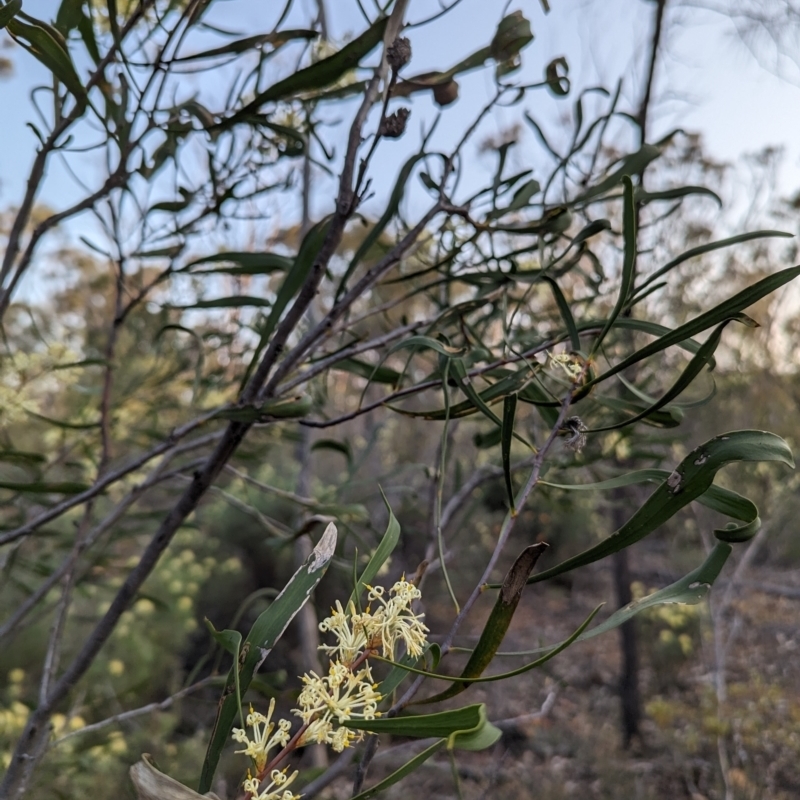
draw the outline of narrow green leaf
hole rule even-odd
[[[596,545],[550,569],[529,578],[530,583],[538,582],[594,562],[625,548],[645,537],[690,502],[704,494],[711,486],[718,470],[727,464],[739,461],[778,462],[794,467],[791,451],[783,439],[768,432],[743,430],[715,437],[692,451],[622,527]],[[730,533],[724,529],[715,531],[717,538],[724,538]]]
[[[687,185],[671,189],[649,192],[637,186],[635,197],[636,201],[644,205],[645,204],[656,201],[679,199],[691,195],[701,195],[709,197],[715,200],[720,207],[722,207],[722,200],[714,191],[702,186]]]
[[[596,391],[591,394],[592,401],[603,407],[608,408],[626,415],[626,419],[634,417],[647,406],[627,399],[600,394]],[[671,428],[679,425],[683,417],[682,411],[679,407],[675,406],[667,410],[651,412],[641,420],[646,424],[660,428]]]
[[[454,376],[459,387],[473,405],[498,426],[502,428],[502,422],[484,401],[482,396],[474,387],[463,362],[461,359],[452,359],[450,363]]]
[[[422,656],[414,657],[407,654],[392,668],[388,674],[380,683],[379,692],[384,698],[392,694],[395,690],[409,674],[408,667],[422,669],[430,659],[433,663],[430,669],[436,669],[441,657],[441,652],[437,643],[428,643]]]
[[[217,631],[211,622],[206,618],[205,620],[206,626],[214,640],[227,652],[233,656],[235,688],[240,724],[243,730],[245,727],[245,722],[241,702],[242,697],[239,678],[239,670],[241,666],[241,650],[242,636],[240,632],[235,630],[229,630]]]
[[[620,291],[614,308],[600,333],[593,344],[592,353],[597,352],[605,337],[624,308],[632,290],[635,277],[635,270],[637,250],[636,213],[633,185],[629,175],[622,176],[624,191],[623,225],[624,255]]]
[[[85,0],[62,0],[59,6],[55,22],[55,26],[61,35],[66,37],[70,31],[77,27],[82,16],[82,8]]]
[[[599,219],[591,222],[580,231],[571,242],[572,245],[578,245],[604,231],[611,229],[611,222],[607,219]]]
[[[278,292],[270,314],[260,332],[260,340],[255,350],[241,383],[241,388],[245,386],[263,351],[267,345],[287,306],[299,291],[309,274],[330,228],[330,215],[311,227],[303,239],[297,254]]]
[[[519,604],[526,583],[541,554],[547,549],[548,545],[541,543],[528,546],[517,558],[505,577],[496,602],[484,627],[478,642],[462,672],[460,678],[470,679],[479,677],[492,662],[498,649],[504,638]],[[469,682],[458,680],[441,693],[425,699],[425,703],[439,702],[458,695],[469,687]]]
[[[238,711],[237,690],[237,672],[239,681],[238,696],[244,696],[253,677],[291,621],[308,600],[312,592],[324,575],[335,552],[337,536],[336,527],[331,522],[306,562],[296,572],[268,609],[259,616],[242,645],[239,664],[234,664],[229,672],[222,694],[200,777],[199,790],[201,794],[209,792],[222,750],[228,742],[232,725]]]
[[[400,525],[393,512],[381,489],[382,496],[389,515],[389,519],[386,530],[381,540],[364,569],[355,586],[349,601],[358,606],[359,599],[365,587],[372,582],[380,569],[391,555],[398,543],[401,530]]]
[[[0,461],[10,463],[24,465],[30,465],[46,463],[47,457],[39,453],[13,450],[4,450],[0,452]]]
[[[531,179],[522,184],[515,192],[511,201],[505,207],[492,210],[486,216],[487,221],[501,218],[507,214],[525,208],[530,202],[533,197],[541,191],[541,187],[538,181]]]
[[[570,82],[568,77],[569,69],[566,59],[562,56],[551,61],[547,66],[545,72],[547,85],[551,92],[558,97],[566,96],[569,92],[570,88]]]
[[[228,308],[253,307],[271,307],[271,302],[263,298],[244,295],[238,295],[229,297],[206,300],[200,300],[190,304],[182,305],[167,305],[164,307],[176,310],[205,309]]]
[[[425,715],[399,715],[395,717],[383,717],[372,720],[355,719],[344,721],[344,726],[351,729],[418,738],[436,737],[448,739],[448,749],[456,748],[459,735],[478,731],[488,723],[484,704],[476,704],[456,709]]]
[[[640,295],[643,289],[685,261],[703,254],[744,242],[764,238],[777,237],[792,238],[794,234],[775,230],[759,230],[738,235],[699,246],[686,251],[650,275],[637,288],[635,294]]]
[[[259,404],[236,406],[224,408],[216,412],[215,417],[218,418],[250,423],[261,422],[266,422],[272,419],[283,419],[304,417],[310,411],[313,405],[312,397],[306,395],[297,395],[272,399]]]
[[[265,44],[273,45],[273,52],[289,41],[301,39],[309,40],[319,37],[319,32],[305,29],[294,29],[250,36],[238,39],[220,47],[172,59],[176,62],[182,62],[212,58],[222,56],[235,55],[255,50]]]
[[[26,414],[33,418],[63,429],[76,430],[88,430],[100,427],[100,422],[88,423],[74,423],[53,419],[29,410],[26,410]]]
[[[734,491],[712,484],[706,491],[694,500],[713,510],[745,523],[741,526],[730,522],[725,528],[716,530],[715,534],[718,539],[728,542],[738,542],[747,541],[755,535],[761,524],[757,506],[750,500]],[[604,491],[641,483],[661,483],[671,475],[667,470],[655,469],[644,469],[635,471],[604,481],[585,484],[561,484],[540,480],[542,485],[569,491]]]
[[[346,358],[333,364],[330,369],[345,371],[367,379],[370,383],[389,384],[397,387],[402,377],[400,373],[393,369],[379,365],[373,365],[355,358]]]
[[[346,459],[348,466],[352,466],[353,458],[351,449],[348,443],[332,439],[320,439],[315,441],[311,446],[311,451],[324,450],[330,450],[342,454]]]
[[[13,18],[18,14],[22,7],[22,0],[8,0],[8,2],[0,8],[0,30],[6,27]]]
[[[397,783],[415,771],[426,761],[446,744],[446,739],[441,739],[436,742],[411,759],[404,765],[372,787],[363,791],[350,800],[370,800],[391,786]]]
[[[381,17],[364,32],[333,55],[296,72],[259,93],[252,101],[223,124],[228,125],[238,122],[242,116],[258,111],[262,105],[268,102],[288,99],[302,93],[324,89],[337,81],[345,74],[359,65],[360,61],[382,42],[388,17]]]
[[[517,395],[513,393],[504,397],[504,408],[501,432],[501,455],[510,510],[515,514],[515,497],[511,472],[511,447],[514,431],[514,426],[517,402]]]
[[[422,335],[414,335],[396,344],[387,351],[387,356],[402,349],[431,349],[446,357],[459,357],[465,355],[468,349],[464,348],[456,348],[436,339]]]
[[[63,37],[55,27],[19,11],[19,15],[8,21],[6,28],[13,39],[45,66],[70,92],[74,96],[79,107],[85,106],[87,99],[86,92],[69,55]]]
[[[601,375],[588,382],[586,387],[599,383],[637,363],[673,345],[679,344],[701,332],[728,319],[738,319],[737,314],[741,311],[800,275],[800,266],[782,270],[759,281],[710,310],[684,324],[637,351]]]
[[[581,344],[579,334],[569,305],[563,293],[555,280],[546,274],[542,274],[540,278],[550,286],[550,287],[569,336],[571,345],[574,351],[580,351]]]
[[[717,543],[711,553],[701,566],[678,581],[663,589],[633,602],[613,614],[601,624],[582,635],[578,641],[589,639],[618,627],[643,610],[663,604],[696,604],[702,601],[719,575],[731,552],[730,544]]]
[[[644,144],[637,152],[629,155],[622,159],[618,168],[610,175],[596,184],[574,199],[573,204],[584,203],[591,199],[596,198],[608,192],[620,183],[624,177],[628,177],[639,174],[653,161],[661,155],[661,148],[656,145]]]
[[[204,264],[226,262],[234,263],[237,267],[227,267],[202,270],[202,274],[218,274],[247,275],[270,274],[277,271],[285,272],[291,269],[294,260],[290,257],[270,252],[252,252],[230,251],[222,252],[196,259],[182,268],[179,272],[190,271],[193,267]]]
[[[709,363],[721,340],[723,330],[733,320],[729,319],[718,325],[690,361],[670,389],[661,396],[658,401],[636,414],[616,424],[590,429],[586,433],[594,433],[614,430],[625,427],[648,417],[675,399],[689,387],[700,373]]]

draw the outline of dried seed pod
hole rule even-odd
[[[583,450],[587,439],[586,435],[587,427],[578,416],[574,416],[567,419],[563,424],[559,430],[559,435],[564,437],[564,443],[567,448],[575,453],[579,453]]]
[[[432,89],[434,99],[438,106],[446,106],[457,100],[459,93],[459,86],[457,82],[451,79],[445,83],[441,83],[433,86]]]
[[[398,138],[404,133],[410,112],[408,108],[403,107],[394,112],[383,119],[379,127],[378,135],[387,138]]]
[[[398,72],[410,61],[412,53],[411,46],[409,39],[405,37],[397,37],[387,50],[387,62],[394,72]]]

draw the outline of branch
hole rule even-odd
[[[159,702],[155,702],[132,710],[126,711],[68,733],[53,742],[52,746],[56,747],[73,737],[95,732],[116,723],[123,722],[157,711],[165,711],[171,708],[175,701],[215,683],[220,683],[223,679],[219,676],[210,676],[194,684],[181,690]]]
[[[153,535],[138,564],[132,569],[107,610],[46,698],[30,716],[18,741],[0,789],[0,797],[17,800],[42,756],[49,736],[49,719],[55,708],[85,673],[118,624],[119,620],[154,567],[187,516],[191,514],[240,444],[251,426],[247,423],[234,422],[229,424],[215,449]],[[362,140],[362,129],[369,111],[374,104],[387,71],[385,51],[400,30],[407,0],[398,0],[389,21],[381,64],[376,69],[351,127],[334,214],[326,237],[307,278],[286,316],[278,326],[257,369],[240,397],[240,402],[249,403],[261,395],[261,389],[270,374],[288,339],[313,299],[330,260],[340,243],[346,223],[354,210],[353,180],[356,156]],[[273,380],[270,390],[278,382]]]

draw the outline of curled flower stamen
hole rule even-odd
[[[247,726],[253,728],[253,739],[249,738],[245,730],[234,727],[231,737],[238,743],[247,745],[243,749],[234,752],[243,753],[252,759],[258,771],[263,770],[267,763],[269,751],[278,746],[285,747],[289,741],[291,724],[288,720],[280,720],[276,726],[271,720],[275,706],[275,698],[270,701],[269,711],[266,716],[253,710],[252,705],[246,720]]]

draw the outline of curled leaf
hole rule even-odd
[[[557,96],[565,96],[569,93],[570,87],[570,82],[568,76],[569,67],[566,59],[562,56],[551,61],[546,68],[546,80],[548,88]]]

